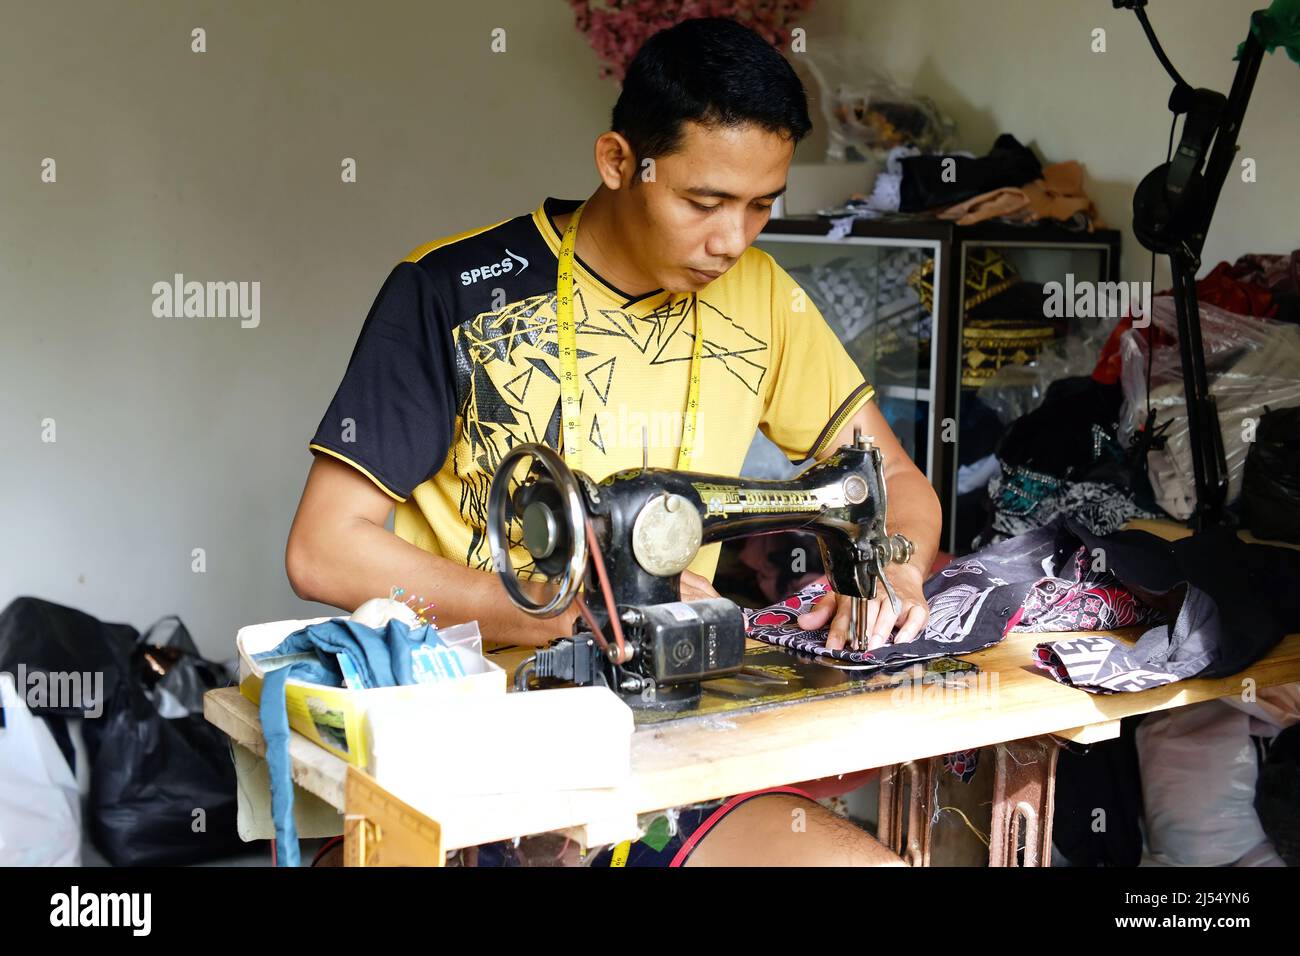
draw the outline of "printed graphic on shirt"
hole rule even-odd
[[[462,472],[455,457],[452,462],[465,491],[458,504],[460,518],[474,531],[460,560],[474,568],[492,567],[486,533],[490,481],[503,457],[519,443],[541,443],[561,449],[561,405],[555,293],[550,293],[511,304],[498,312],[480,314],[456,330],[456,371],[462,441],[474,466]],[[642,315],[615,307],[601,307],[579,290],[575,294],[575,323],[579,338],[580,400],[585,420],[595,404],[586,429],[586,448],[596,450],[597,471],[614,470],[605,460],[612,452],[601,426],[616,421],[609,411],[628,398],[627,391],[655,387],[660,366],[679,364],[688,370],[696,332],[691,297],[678,297]],[[750,395],[758,399],[768,367],[768,342],[723,313],[705,298],[699,299],[704,335],[701,378],[725,373]]]

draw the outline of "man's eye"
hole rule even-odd
[[[759,202],[754,204],[757,209],[764,210],[771,210],[773,204],[770,202]]]
[[[710,212],[716,209],[721,204],[709,205],[702,204],[691,200],[691,205],[700,210],[706,212]]]

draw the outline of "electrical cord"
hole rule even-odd
[[[1145,10],[1140,6],[1136,6],[1134,11],[1159,61],[1178,87],[1190,91],[1190,86],[1183,79],[1164,52],[1146,15]]]
[[[610,622],[618,648],[618,659],[615,663],[625,663],[628,658],[627,649],[620,621],[597,538],[589,517],[583,516],[589,548],[589,558],[595,566]],[[580,613],[584,611],[585,604],[579,604]],[[594,632],[599,635],[599,628],[593,628]],[[592,622],[588,619],[589,627]],[[591,615],[588,608],[587,614]]]
[[[516,691],[527,690],[529,678],[533,670],[533,666],[536,660],[536,654],[529,656],[522,661],[516,668],[513,675],[513,684]]]

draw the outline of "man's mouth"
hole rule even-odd
[[[707,283],[715,280],[723,274],[721,271],[710,271],[700,270],[692,268],[687,269],[698,281]]]

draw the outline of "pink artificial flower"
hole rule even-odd
[[[570,0],[577,27],[602,62],[601,75],[613,77],[621,81],[629,64],[646,39],[658,31],[688,19],[710,16],[729,17],[749,27],[778,49],[784,48],[789,40],[789,28],[798,17],[812,6],[813,0],[594,0]]]

